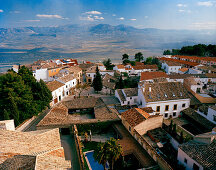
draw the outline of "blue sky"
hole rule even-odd
[[[70,24],[97,24],[101,23],[115,25],[124,24],[133,26],[139,28],[149,28],[172,29],[216,29],[216,0],[209,1],[197,0],[0,0],[0,27],[12,27],[35,26],[56,26]]]

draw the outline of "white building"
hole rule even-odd
[[[140,106],[138,107],[152,107],[152,109],[156,111],[155,112],[160,114],[164,116],[164,118],[175,117],[173,118],[178,117],[181,113],[181,111],[189,107],[190,105],[190,99],[186,90],[180,82],[168,82],[164,81],[166,82],[143,82],[139,84],[138,94],[138,98]]]
[[[197,141],[196,139],[183,144],[179,145],[177,158],[179,163],[180,164],[184,166],[186,170],[196,170],[215,169],[216,162],[215,155],[216,146],[216,142],[215,138],[216,136],[214,133],[213,135],[209,135],[210,141],[210,143],[207,142],[209,142],[204,135],[199,137]]]
[[[137,65],[139,66],[135,66],[131,67],[133,68],[133,74],[140,76],[141,76],[141,73],[144,72],[154,72],[158,70],[158,69],[157,65]]]
[[[69,75],[64,76],[57,79],[57,81],[61,82],[61,83],[65,84],[64,92],[63,97],[66,96],[68,96],[70,92],[69,92],[71,88],[75,87],[77,83],[77,79],[75,78],[73,74],[69,74]]]
[[[198,109],[197,113],[204,117],[213,123],[216,124],[216,105],[212,106],[209,106],[208,109],[209,110],[203,109],[204,110]]]
[[[113,69],[114,70],[121,72],[127,72],[125,70],[125,66],[121,64],[114,66]]]
[[[15,131],[15,127],[14,120],[12,119],[10,120],[6,120],[0,121],[0,129],[7,130]]]
[[[187,74],[202,74],[202,71],[195,68],[189,68],[187,72]]]
[[[69,95],[70,95],[70,89],[76,86],[76,79],[73,78],[72,80],[71,75],[68,76],[62,77],[61,79],[55,80],[51,82],[48,82],[47,85],[49,89],[52,93],[53,98],[51,103],[49,104],[52,106],[57,103],[61,101],[64,98]]]
[[[180,68],[181,70],[181,64],[179,63],[168,61],[164,61],[162,64],[162,69],[164,69],[165,70],[167,74],[176,73],[180,72],[179,71]]]
[[[124,89],[119,89],[115,90],[115,97],[117,97],[120,102],[122,106],[125,105],[137,105],[138,103],[138,89],[136,88],[128,88]]]
[[[86,71],[86,79],[88,83],[92,83],[94,78],[95,78],[96,74],[96,66],[94,66],[92,67]],[[106,71],[99,70],[100,73],[103,78],[106,74],[108,74],[112,76],[114,76],[115,71],[113,70],[104,70]]]
[[[40,81],[41,78],[43,81],[50,81],[51,79],[49,76],[48,69],[46,68],[42,69],[35,69],[37,70],[33,71],[33,75],[37,81]]]

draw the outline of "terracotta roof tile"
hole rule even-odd
[[[184,72],[188,71],[188,68],[183,68],[179,69],[179,71]]]
[[[199,65],[199,63],[186,61],[182,60],[175,59],[171,58],[167,58],[164,57],[160,58],[159,59],[159,60],[164,61],[170,61],[185,65],[192,66],[194,67],[195,66]]]
[[[136,65],[138,66],[133,66],[133,69],[136,70],[150,69],[156,69],[157,70],[158,69],[157,65]]]
[[[199,143],[194,141],[190,141],[186,143],[179,145],[179,148],[183,151],[191,158],[197,162],[205,169],[211,170],[215,170],[216,164],[215,153],[216,155],[216,141],[215,138],[211,144],[209,144]]]
[[[164,72],[142,72],[141,74],[140,81],[147,80],[149,80],[159,78],[168,78],[168,75]]]
[[[47,85],[50,91],[52,91],[52,92],[61,87],[65,85],[64,84],[58,81],[54,80],[55,81],[49,82],[48,81]]]
[[[121,64],[116,66],[118,67],[116,68],[120,69],[124,69],[125,67],[125,66]]]
[[[122,117],[129,123],[131,127],[134,127],[147,119],[153,117],[158,116],[156,115],[151,115],[147,112],[145,111],[151,111],[152,109],[151,107],[151,110],[149,106],[148,108],[133,108],[126,111],[121,114]]]
[[[156,83],[156,82],[154,83],[147,83],[144,85],[144,89],[143,94],[147,102],[164,101],[170,100],[185,99],[189,99],[189,96],[187,91],[182,84],[183,83],[177,82],[162,82]]]
[[[64,83],[66,83],[74,79],[75,79],[73,74],[68,74],[70,75],[63,76],[57,79],[60,81]]]

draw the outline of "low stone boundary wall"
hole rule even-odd
[[[87,169],[85,167],[84,159],[85,159],[83,155],[81,142],[78,135],[78,131],[76,125],[73,125],[74,136],[76,148],[79,161],[80,165],[80,169],[83,170]]]

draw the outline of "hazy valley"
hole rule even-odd
[[[187,45],[191,45],[199,43],[214,44],[216,43],[216,31],[202,30],[193,31],[185,30],[164,30],[151,28],[139,29],[129,26],[123,25],[113,26],[106,24],[101,24],[97,25],[68,25],[56,27],[33,27],[11,28],[0,28],[0,64],[27,63],[40,59],[47,59],[65,57],[77,58],[81,60],[101,61],[106,58],[110,58],[114,62],[118,62],[124,52],[130,55],[133,55],[140,50],[145,56],[160,55],[164,49],[178,48]]]

